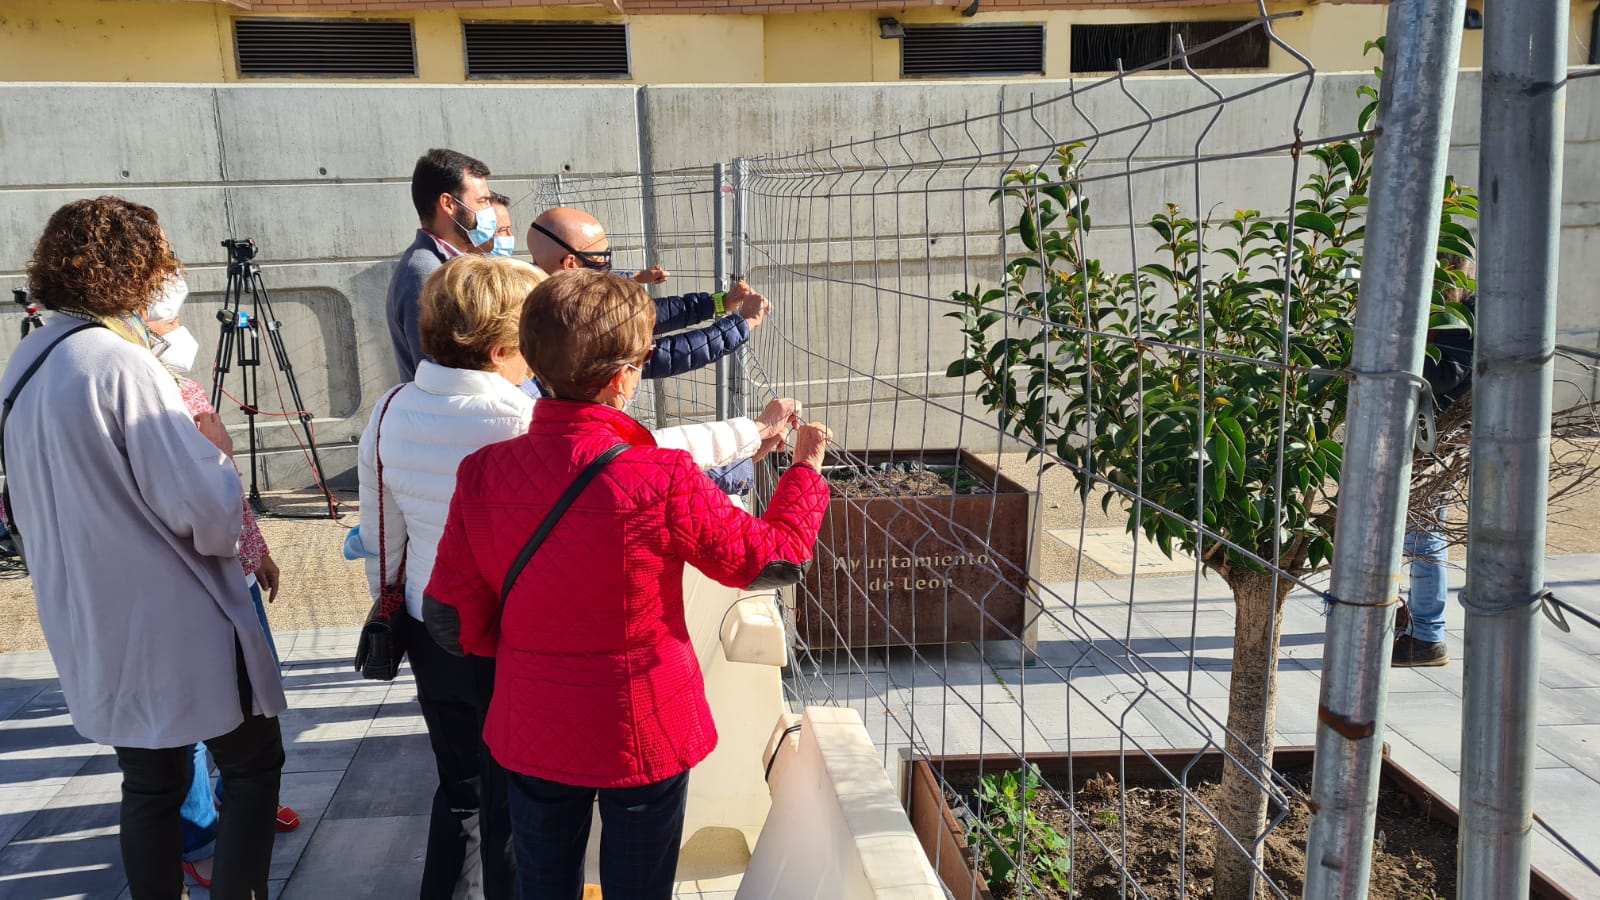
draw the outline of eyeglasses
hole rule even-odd
[[[546,236],[571,255],[585,268],[597,271],[608,272],[612,271],[612,251],[608,249],[600,251],[581,251],[574,248],[551,231],[534,222],[531,228]]]

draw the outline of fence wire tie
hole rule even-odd
[[[1461,588],[1461,607],[1474,615],[1508,615],[1520,612],[1536,604],[1555,627],[1571,634],[1571,627],[1566,621],[1565,612],[1570,612],[1596,628],[1600,628],[1600,621],[1595,620],[1566,602],[1558,601],[1548,588],[1539,588],[1526,604],[1500,609],[1485,609],[1473,605],[1466,588]],[[1561,608],[1552,612],[1552,607]]]
[[[1600,628],[1600,620],[1555,597],[1547,588],[1539,597],[1543,602],[1543,610],[1547,618],[1564,633],[1571,633],[1571,628],[1566,619],[1566,613],[1570,613],[1593,627]]]
[[[1334,606],[1341,605],[1366,608],[1382,608],[1402,604],[1401,598],[1397,596],[1380,602],[1368,603],[1345,600],[1340,598],[1329,591],[1325,591],[1320,594],[1324,604],[1324,617],[1330,615]]]
[[[1437,445],[1437,426],[1435,416],[1437,401],[1430,383],[1419,374],[1406,371],[1365,372],[1354,369],[1345,369],[1344,374],[1352,381],[1363,378],[1372,379],[1393,379],[1409,381],[1418,393],[1418,413],[1413,442],[1416,449],[1425,453],[1433,451]]]

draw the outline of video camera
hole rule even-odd
[[[257,244],[253,238],[230,238],[222,241],[221,245],[228,250],[230,263],[241,263],[248,262],[254,259],[258,250]]]

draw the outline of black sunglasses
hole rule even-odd
[[[574,248],[548,229],[535,223],[530,227],[546,236],[578,260],[579,264],[586,268],[598,271],[609,272],[612,268],[612,251],[608,249],[601,251],[581,251]]]

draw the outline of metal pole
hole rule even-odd
[[[659,231],[656,206],[655,183],[649,134],[649,104],[647,100],[648,87],[641,87],[636,93],[637,148],[640,183],[641,222],[646,260],[659,259]],[[669,419],[665,379],[654,378],[651,386],[656,429],[668,427]],[[660,293],[652,286],[652,297]]]
[[[733,222],[731,250],[732,277],[740,279],[747,277],[746,235],[748,226],[748,212],[746,190],[747,162],[743,157],[734,159],[732,176]],[[729,412],[731,416],[748,416],[748,400],[744,366],[744,356],[750,349],[742,346],[730,355],[728,387],[729,397]]]
[[[1341,480],[1313,781],[1305,898],[1366,898],[1371,865],[1388,671],[1392,651],[1394,612],[1419,396],[1415,373],[1421,369],[1431,293],[1465,3],[1461,0],[1398,0],[1390,6],[1366,247],[1356,319],[1353,368]]]
[[[1458,896],[1464,900],[1521,900],[1529,895],[1535,725],[1547,501],[1569,8],[1557,0],[1531,0],[1516,4],[1485,5],[1478,302],[1474,369],[1467,589],[1461,598],[1466,611]]]
[[[727,290],[728,244],[725,195],[722,189],[726,181],[726,165],[720,162],[713,165],[714,198],[713,203],[714,280],[718,290]],[[725,355],[715,363],[715,415],[717,420],[724,420],[730,417],[729,387],[731,366],[729,358]]]

